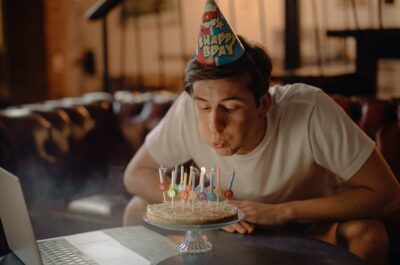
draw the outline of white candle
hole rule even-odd
[[[189,180],[188,185],[190,186],[192,182],[193,167],[191,164],[189,174]]]
[[[171,183],[175,189],[175,187],[176,182],[178,171],[178,167],[176,164],[175,168],[172,173],[172,183]]]
[[[183,165],[181,165],[180,172],[181,173],[180,176],[180,183],[183,183],[184,173],[184,169]]]
[[[183,184],[184,188],[186,188],[187,182],[187,174],[185,171],[184,175],[184,179]]]
[[[196,172],[192,171],[192,190],[195,191],[196,186],[195,182],[196,184],[196,178],[195,173]]]
[[[201,167],[200,180],[200,192],[204,192],[204,178],[206,171],[207,170],[203,167]]]
[[[171,185],[172,187],[175,182],[176,175],[175,174],[175,170],[172,170],[171,174],[171,176],[172,174]]]
[[[163,171],[161,166],[159,169],[159,173],[160,183],[164,183],[163,176]]]

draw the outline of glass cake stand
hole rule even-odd
[[[206,239],[202,238],[202,231],[212,230],[222,228],[229,225],[234,224],[240,221],[244,218],[244,213],[239,210],[238,213],[238,219],[230,221],[221,223],[200,225],[177,225],[161,224],[155,223],[151,221],[145,216],[143,217],[144,221],[152,225],[163,229],[177,231],[186,231],[185,239],[181,242],[176,247],[178,254],[198,254],[207,252],[211,250],[212,246],[211,242]]]

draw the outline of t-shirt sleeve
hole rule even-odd
[[[188,125],[189,114],[193,112],[189,109],[193,106],[188,102],[192,99],[185,92],[180,95],[160,122],[146,137],[145,144],[148,151],[152,158],[159,164],[167,167],[171,167],[178,163],[183,163],[190,159],[185,139],[187,139],[187,132],[186,128]]]
[[[320,165],[326,168],[344,180],[350,179],[364,164],[371,154],[375,147],[375,143],[353,122],[340,106],[335,103],[330,97],[321,91],[315,94],[315,105],[311,116],[309,124],[311,148],[316,162]]]

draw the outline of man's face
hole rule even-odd
[[[265,133],[266,125],[266,112],[270,104],[268,92],[262,99],[257,108],[254,96],[246,86],[242,82],[232,79],[220,79],[218,80],[208,80],[196,81],[193,85],[193,97],[195,101],[195,107],[197,120],[201,136],[206,143],[215,149],[219,155],[227,156],[235,154],[246,154],[253,150],[261,141]]]

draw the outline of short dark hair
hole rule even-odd
[[[187,63],[185,70],[184,87],[186,92],[192,95],[194,82],[202,80],[213,80],[229,78],[242,81],[250,90],[254,95],[257,106],[260,101],[261,96],[267,92],[269,87],[269,81],[272,69],[272,61],[266,49],[257,44],[250,43],[240,36],[238,36],[245,49],[244,55],[238,60],[230,64],[222,66],[216,66],[204,65],[197,62],[195,55]]]

